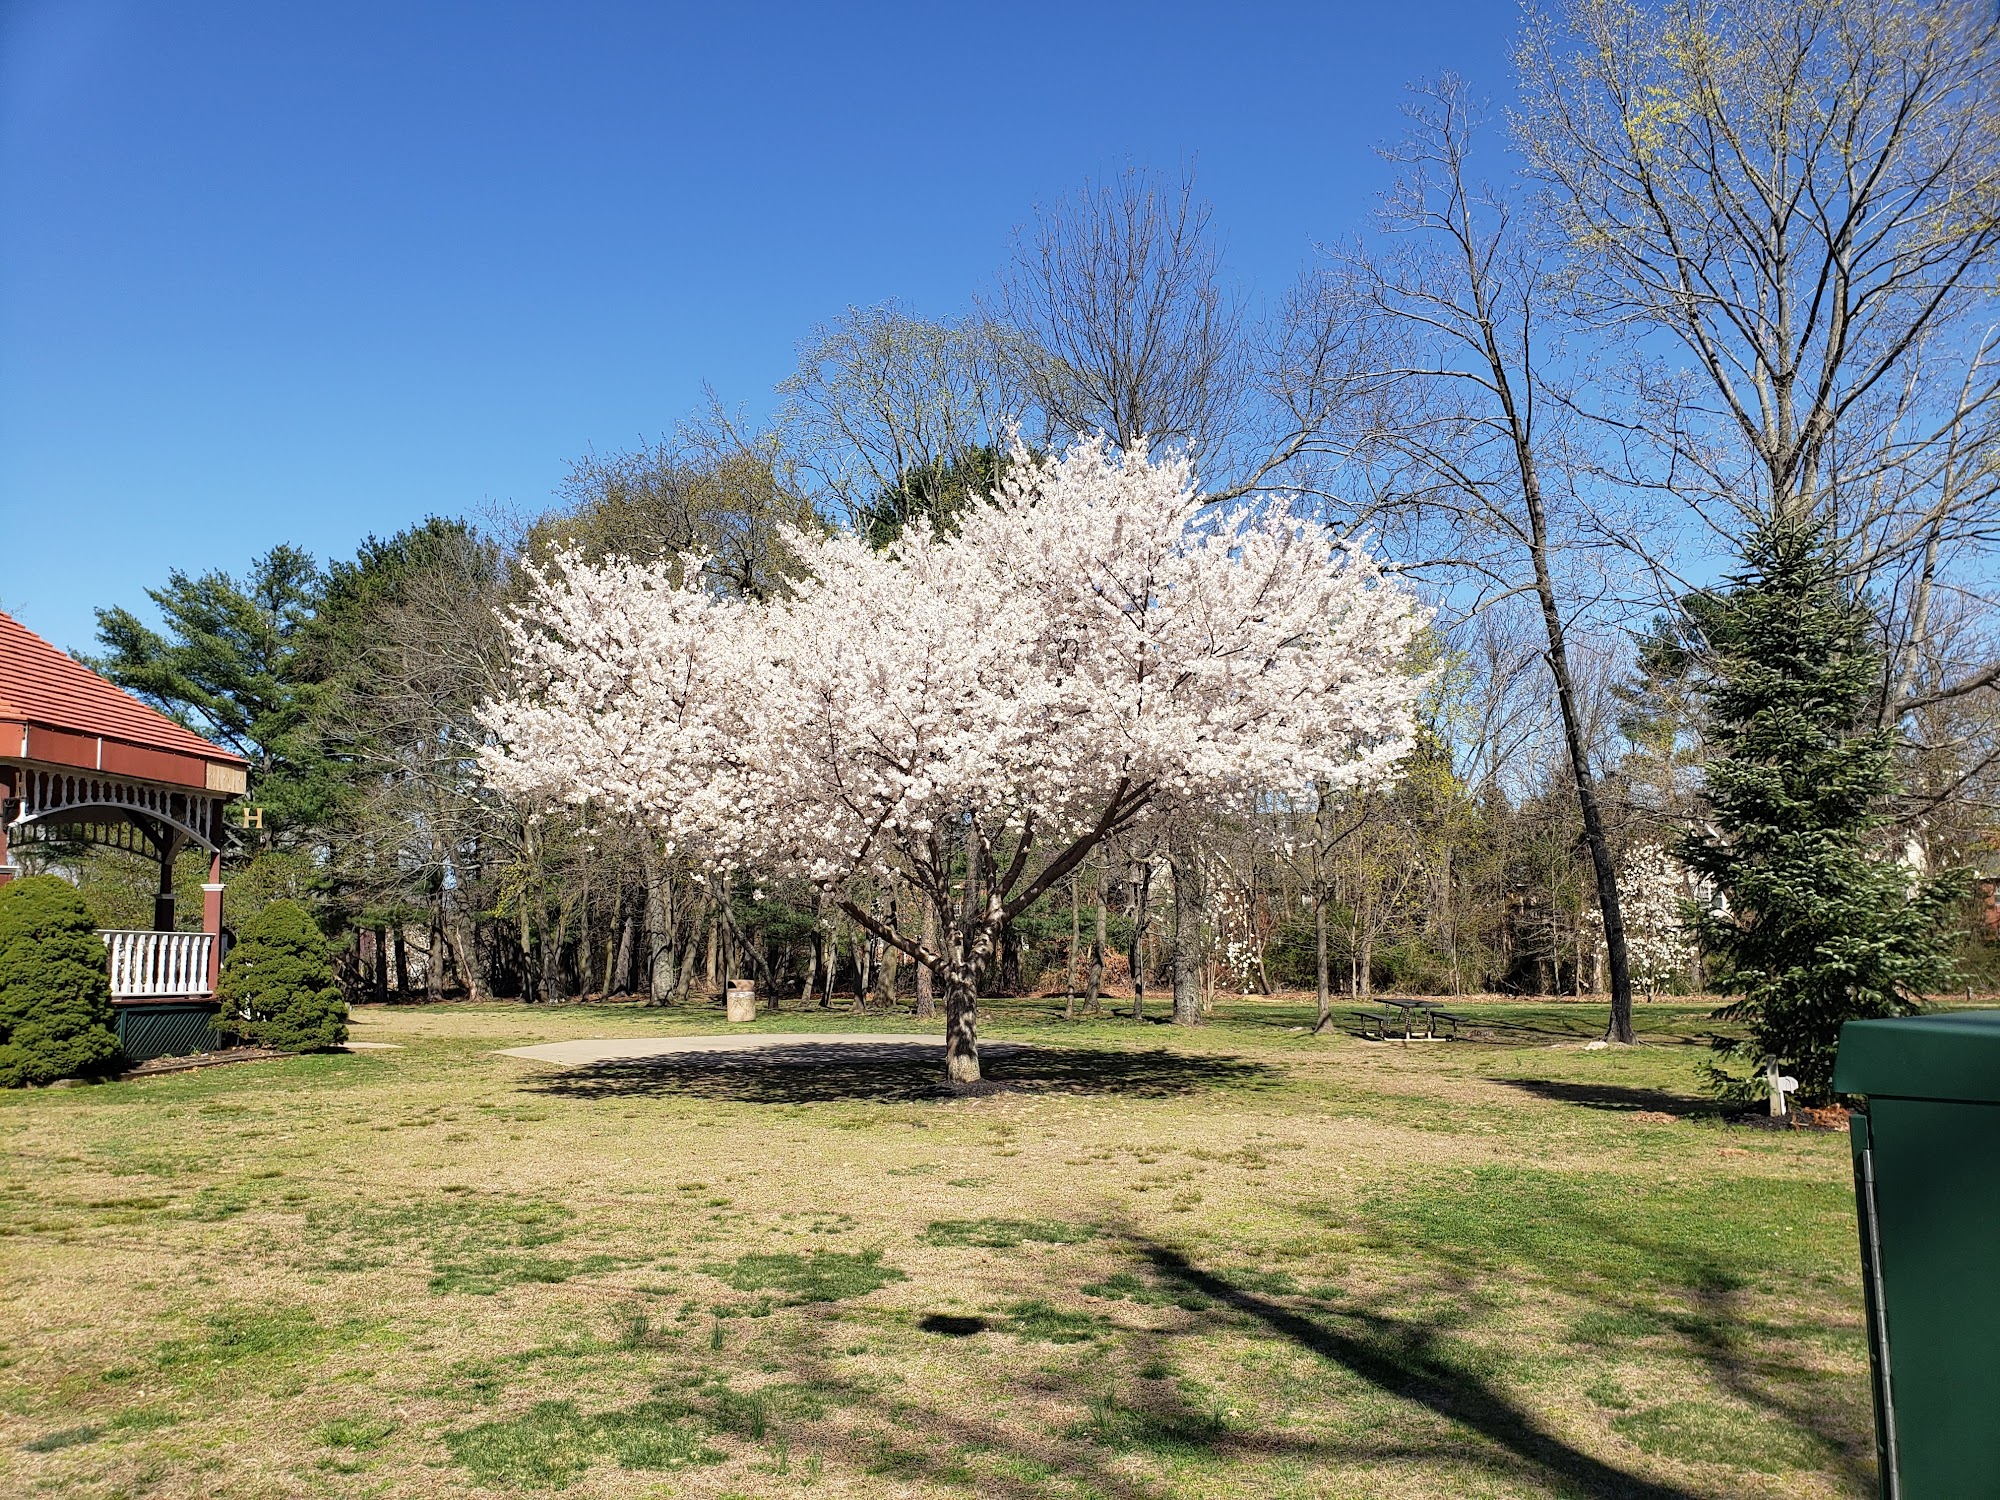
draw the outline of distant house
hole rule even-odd
[[[104,931],[120,1042],[131,1060],[207,1050],[222,948],[224,808],[246,790],[247,762],[175,722],[78,663],[4,613],[0,613],[0,884],[19,874],[13,851],[38,841],[111,847],[152,862],[160,872],[151,930]],[[209,852],[200,931],[180,929],[173,880],[176,859],[189,846]]]

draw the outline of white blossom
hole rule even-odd
[[[1691,966],[1695,953],[1692,936],[1682,918],[1682,904],[1689,894],[1686,869],[1659,844],[1646,844],[1635,847],[1626,858],[1620,882],[1620,905],[1624,923],[1631,974],[1651,994]]]
[[[1018,450],[991,502],[969,507],[954,538],[914,528],[886,553],[851,533],[788,536],[807,574],[788,598],[754,604],[704,593],[698,559],[657,566],[558,558],[511,629],[524,689],[487,713],[500,745],[483,759],[491,783],[512,793],[600,803],[633,813],[710,867],[752,863],[839,890],[858,873],[896,868],[947,909],[950,877],[936,853],[946,830],[1047,855],[1032,870],[1181,801],[1232,802],[1266,792],[1382,780],[1412,746],[1412,708],[1424,685],[1406,659],[1425,612],[1365,554],[1289,517],[1205,515],[1186,460],[1113,453],[1097,438],[1047,460]],[[989,935],[1034,893],[1036,874],[1016,878],[973,922]],[[971,992],[960,960],[942,954],[948,992]],[[971,953],[973,935],[947,924],[947,936]]]

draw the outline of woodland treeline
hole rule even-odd
[[[252,761],[252,825],[228,864],[235,913],[281,895],[308,900],[340,943],[353,997],[461,995],[546,1001],[612,992],[682,1003],[748,975],[773,999],[804,1005],[928,1005],[926,976],[843,917],[825,893],[751,869],[704,877],[611,809],[507,800],[481,782],[482,706],[515,688],[504,619],[555,555],[700,558],[706,587],[759,599],[783,594],[796,568],[789,531],[847,525],[886,548],[911,524],[943,528],[990,489],[1015,438],[1043,453],[1082,433],[1192,452],[1217,511],[1271,506],[1369,542],[1437,608],[1416,669],[1430,673],[1418,749],[1395,784],[1366,794],[1189,813],[1101,852],[1013,923],[985,987],[1130,1006],[1163,989],[1178,948],[1208,994],[1326,986],[1338,991],[1589,993],[1703,989],[1711,976],[1688,921],[1714,896],[1672,853],[1709,824],[1703,767],[1716,752],[1709,623],[1754,535],[1806,529],[1865,620],[1869,707],[1835,731],[1892,740],[1895,777],[1868,825],[1879,858],[1927,874],[1965,870],[1958,959],[1967,983],[1992,984],[2000,733],[1994,544],[2000,529],[2000,49],[1992,7],[1859,0],[1643,6],[1588,0],[1526,23],[1518,55],[1521,115],[1496,116],[1458,79],[1413,90],[1389,192],[1371,221],[1328,208],[1325,250],[1278,296],[1238,291],[1193,177],[1132,169],[1031,210],[990,290],[941,320],[896,304],[850,309],[802,338],[797,368],[756,421],[718,401],[653,444],[580,458],[546,510],[428,522],[324,565],[289,546],[152,590],[158,629],[124,606],[102,610],[93,666]],[[144,890],[107,855],[79,862],[107,923]],[[906,931],[928,917],[895,883],[848,895]]]

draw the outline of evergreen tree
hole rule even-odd
[[[306,908],[293,900],[273,901],[244,925],[224,964],[217,994],[223,1005],[214,1023],[217,1030],[252,1044],[297,1052],[330,1049],[346,1039],[346,1007],[335,982],[328,945]]]
[[[253,561],[248,578],[238,579],[218,570],[194,578],[175,569],[164,587],[147,591],[166,623],[166,633],[155,632],[122,606],[96,611],[100,656],[83,658],[94,670],[178,721],[245,757],[251,763],[252,795],[266,809],[267,827],[279,833],[323,822],[337,790],[311,731],[315,673],[303,652],[325,583],[310,555],[283,544]]]
[[[102,1070],[117,1054],[105,948],[82,896],[58,875],[36,875],[0,886],[0,1088],[39,1084]]]
[[[1712,658],[1709,743],[1717,753],[1705,765],[1706,825],[1683,838],[1678,855],[1725,899],[1726,907],[1698,914],[1698,934],[1720,965],[1720,988],[1741,997],[1717,1014],[1744,1023],[1749,1037],[1726,1050],[1758,1059],[1773,1057],[1798,1076],[1801,1102],[1827,1103],[1840,1028],[1846,1020],[1908,1013],[1948,977],[1946,921],[1962,884],[1954,878],[1924,879],[1891,856],[1882,839],[1887,804],[1898,789],[1893,731],[1868,727],[1881,667],[1866,607],[1844,594],[1828,540],[1818,528],[1780,521],[1760,530],[1746,550],[1744,571],[1704,606],[1702,623]],[[1734,1080],[1717,1070],[1720,1086],[1753,1091],[1755,1080]]]
[[[916,465],[904,470],[895,486],[882,488],[857,519],[857,527],[878,550],[893,545],[910,523],[923,519],[947,534],[956,534],[960,515],[975,499],[984,500],[997,486],[1009,462],[1007,455],[992,446],[978,446],[950,459]]]

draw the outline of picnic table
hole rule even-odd
[[[1388,1028],[1400,1012],[1404,1040],[1408,1042],[1416,1018],[1421,1015],[1426,1029],[1426,1036],[1433,1039],[1437,1037],[1436,1025],[1440,1020],[1450,1025],[1452,1037],[1457,1037],[1459,1025],[1464,1018],[1447,1009],[1445,1002],[1386,996],[1372,997],[1387,1009],[1380,1013],[1361,1011],[1354,1013],[1375,1024],[1384,1040],[1388,1038]]]

